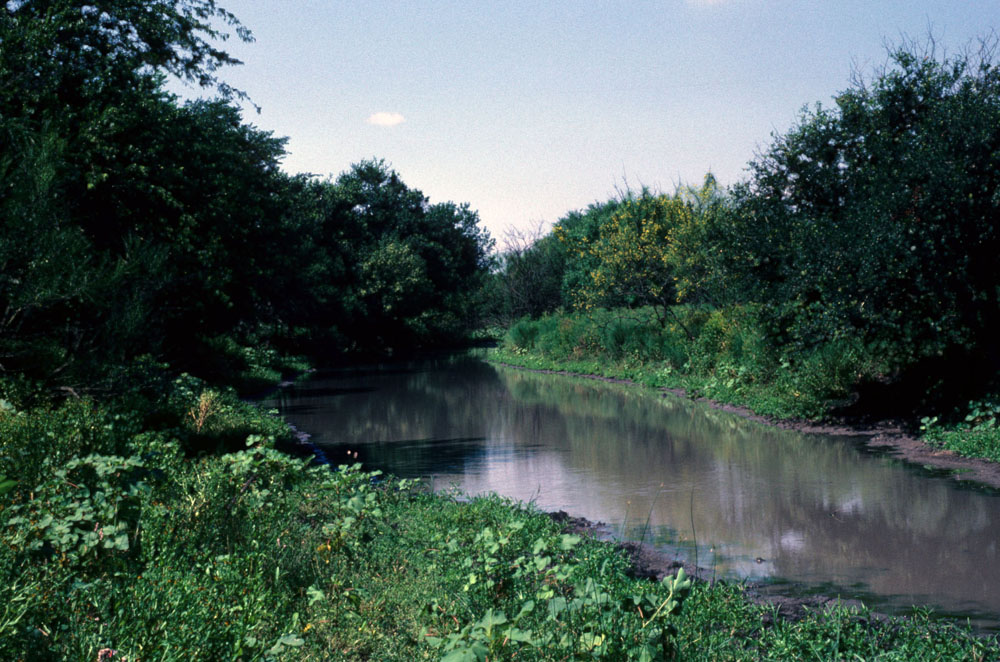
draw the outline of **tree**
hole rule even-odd
[[[499,256],[497,267],[491,275],[488,287],[489,313],[494,323],[507,325],[524,316],[536,317],[556,309],[562,304],[561,290],[566,261],[565,249],[553,234],[544,234],[540,225],[529,232],[512,228],[505,234],[504,247]]]
[[[725,253],[717,247],[725,241],[732,208],[730,196],[719,187],[714,175],[707,173],[701,188],[687,187],[678,190],[676,198],[687,205],[688,211],[677,215],[674,227],[669,234],[666,259],[673,273],[677,302],[709,303],[718,306],[734,299],[734,293],[722,276],[727,268]]]
[[[845,337],[862,337],[898,366],[953,352],[985,351],[996,360],[993,341],[1000,319],[995,261],[1000,245],[997,224],[1000,201],[1000,69],[992,60],[996,40],[985,41],[980,51],[938,58],[930,44],[925,50],[908,43],[892,52],[890,64],[868,81],[860,79],[835,98],[835,107],[805,111],[797,126],[780,137],[751,164],[751,180],[735,190],[736,212],[717,247],[727,255],[727,281],[741,284],[745,297],[774,304],[775,328],[788,330],[790,342],[806,347]]]
[[[436,343],[453,339],[477,321],[472,307],[473,299],[488,268],[488,255],[492,242],[488,234],[480,228],[478,214],[466,204],[440,203],[432,205],[419,190],[409,188],[383,160],[362,161],[338,177],[334,184],[336,226],[342,239],[340,255],[346,265],[343,289],[351,319],[344,327],[346,335],[367,349],[383,349],[388,346]],[[415,271],[408,275],[397,266],[390,269],[386,259],[393,254]],[[376,274],[380,283],[376,288],[366,278]]]
[[[591,274],[598,265],[598,261],[591,253],[589,248],[598,238],[604,226],[611,222],[615,213],[623,203],[635,199],[635,194],[628,189],[622,196],[602,202],[591,203],[585,210],[572,211],[558,221],[553,227],[552,233],[564,248],[566,260],[562,286],[562,304],[567,307],[574,305],[576,298],[576,292],[590,281]]]
[[[672,308],[678,301],[677,278],[677,258],[679,254],[675,246],[675,235],[685,227],[694,223],[694,206],[679,193],[672,196],[656,195],[644,191],[639,195],[624,201],[611,217],[609,222],[601,226],[597,239],[592,242],[584,240],[578,250],[589,255],[595,265],[587,280],[576,291],[577,305],[582,308],[649,307],[662,327],[668,319],[673,318],[679,322]]]
[[[4,194],[0,204],[0,256],[4,274],[0,288],[0,307],[6,311],[0,326],[0,371],[68,382],[101,379],[96,363],[110,364],[159,346],[159,298],[170,279],[167,271],[169,252],[162,242],[148,241],[135,224],[166,230],[173,218],[163,212],[177,204],[162,176],[151,176],[162,164],[144,162],[137,148],[156,143],[159,121],[176,110],[173,100],[159,90],[164,72],[230,92],[214,73],[220,66],[237,62],[208,42],[225,36],[210,24],[221,19],[242,38],[251,38],[238,22],[212,0],[130,1],[15,0],[0,7],[0,136],[5,147],[1,160]]]
[[[244,39],[251,38],[235,18],[211,0],[97,0],[15,0],[0,7],[0,134],[6,148],[0,158],[0,372],[23,372],[68,386],[97,384],[115,366],[147,353],[189,371],[202,369],[220,345],[231,347],[234,337],[246,343],[307,340],[343,350],[391,348],[451,338],[469,328],[473,297],[486,270],[490,240],[469,205],[432,204],[381,161],[363,161],[333,182],[284,175],[279,168],[285,141],[244,122],[239,109],[226,96],[237,93],[215,76],[219,67],[237,62],[211,43],[226,36],[213,26],[221,21]],[[218,89],[224,98],[182,104],[162,87],[167,73]]]
[[[205,87],[214,87],[226,96],[243,95],[219,79],[216,73],[220,67],[240,63],[226,52],[212,45],[212,41],[225,41],[230,35],[213,25],[213,21],[225,24],[243,41],[252,41],[252,35],[235,17],[212,0],[156,0],[152,3],[128,0],[14,0],[0,8],[0,79],[4,80],[3,114],[10,117],[13,106],[23,109],[75,110],[94,102],[121,94],[140,80],[154,78],[164,71]]]

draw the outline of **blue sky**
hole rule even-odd
[[[411,187],[420,189],[433,201],[469,202],[498,241],[508,227],[529,228],[552,223],[567,212],[610,197],[624,182],[672,191],[676,183],[697,184],[710,169],[724,185],[738,182],[754,152],[793,124],[803,106],[823,102],[849,86],[853,69],[866,73],[886,62],[886,43],[898,43],[904,35],[923,41],[929,32],[951,53],[1000,26],[1000,0],[708,0],[532,2],[462,1],[221,0],[255,34],[256,43],[227,42],[227,49],[245,63],[221,72],[225,80],[248,93],[262,112],[246,111],[246,120],[289,140],[285,170],[334,176],[364,158],[385,158]]]

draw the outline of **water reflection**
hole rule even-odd
[[[954,613],[1000,614],[1000,566],[997,547],[1000,498],[956,485],[953,481],[920,475],[889,458],[868,456],[851,439],[809,436],[768,427],[686,401],[640,389],[495,367],[467,357],[453,357],[381,370],[328,374],[280,395],[277,404],[299,428],[311,432],[333,460],[351,458],[405,477],[428,477],[438,489],[453,485],[470,494],[493,491],[552,510],[560,509],[606,523],[626,535],[655,541],[682,557],[697,554],[700,565],[714,567],[719,576],[782,579],[841,587],[844,595],[863,595],[883,608],[921,603]]]

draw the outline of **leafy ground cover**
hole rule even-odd
[[[680,572],[660,582],[632,578],[627,557],[616,546],[566,532],[543,512],[493,496],[469,499],[457,494],[432,494],[417,483],[366,472],[360,466],[322,467],[275,450],[293,437],[283,420],[239,399],[235,392],[186,376],[172,378],[146,370],[140,387],[109,400],[71,399],[58,404],[5,399],[0,415],[0,606],[0,655],[10,660],[426,660],[707,659],[996,659],[1000,644],[919,612],[912,618],[881,622],[866,612],[842,608],[790,622],[745,599],[739,585],[693,583]]]
[[[922,437],[930,444],[944,448],[965,456],[982,458],[995,462],[1000,462],[1000,422],[997,417],[1000,413],[1000,398],[994,396],[970,402],[967,407],[958,409],[949,416],[941,417],[924,417],[921,422]]]

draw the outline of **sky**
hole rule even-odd
[[[932,34],[940,50],[956,53],[1000,26],[1000,0],[660,0],[605,1],[403,0],[219,0],[254,33],[255,43],[225,42],[225,48],[245,64],[220,71],[222,79],[247,93],[260,112],[245,104],[245,121],[288,139],[285,171],[334,177],[362,159],[383,158],[411,188],[419,189],[433,202],[468,202],[500,245],[511,228],[527,233],[550,225],[568,212],[612,197],[619,188],[644,186],[672,193],[676,185],[699,184],[710,170],[724,186],[744,179],[747,163],[779,134],[791,128],[805,106],[830,105],[836,93],[851,86],[852,74],[869,74],[887,63],[887,48],[907,38],[923,43]],[[198,96],[198,88],[171,87],[184,96]]]

